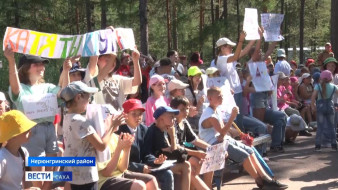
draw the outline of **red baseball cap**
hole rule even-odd
[[[131,111],[139,109],[143,111],[144,112],[145,110],[142,105],[141,101],[137,99],[130,99],[126,101],[125,101],[122,106],[124,110],[124,113],[129,113]]]

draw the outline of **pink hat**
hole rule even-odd
[[[291,82],[297,82],[298,80],[298,78],[296,77],[290,77]]]
[[[329,70],[326,70],[322,71],[320,75],[320,79],[325,79],[329,81],[331,81],[333,77],[331,72]]]
[[[149,87],[156,83],[160,81],[164,83],[165,83],[165,81],[163,77],[159,75],[156,74],[152,76],[149,81]]]

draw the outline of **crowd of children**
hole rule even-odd
[[[52,189],[52,183],[48,181],[26,183],[23,179],[25,168],[25,157],[55,157],[63,148],[62,157],[97,157],[98,152],[109,152],[108,160],[97,160],[96,166],[88,167],[66,167],[60,169],[72,172],[72,180],[64,184],[64,189],[94,190],[123,189],[156,189],[171,190],[175,188],[205,190],[213,188],[213,175],[220,171],[207,172],[200,176],[200,171],[208,146],[228,142],[228,147],[226,157],[235,162],[242,163],[244,168],[254,180],[259,188],[285,189],[289,187],[277,181],[261,156],[266,156],[266,146],[260,147],[260,155],[256,155],[256,149],[241,142],[232,131],[235,122],[243,132],[251,132],[254,137],[271,133],[270,152],[285,152],[284,143],[294,144],[298,135],[311,135],[311,131],[316,129],[315,151],[328,146],[337,152],[336,130],[338,115],[336,111],[338,103],[338,74],[338,62],[332,55],[321,62],[321,70],[317,69],[314,64],[297,64],[293,61],[289,64],[283,49],[277,50],[277,62],[275,66],[270,55],[274,50],[277,43],[271,43],[266,53],[261,55],[261,40],[251,41],[242,49],[246,33],[241,32],[238,44],[225,37],[216,41],[217,57],[205,71],[199,52],[194,52],[189,65],[185,58],[181,64],[177,52],[173,50],[168,52],[167,57],[156,62],[149,56],[141,56],[136,47],[130,55],[124,52],[119,60],[115,54],[107,54],[90,57],[87,67],[82,69],[79,57],[65,59],[61,70],[59,84],[44,83],[44,68],[50,64],[47,59],[31,55],[21,55],[17,66],[13,51],[7,46],[4,52],[9,64],[9,88],[7,97],[0,91],[0,189]],[[30,97],[43,96],[51,93],[59,103],[61,118],[61,123],[54,121],[55,117],[51,116],[28,119],[25,103]],[[269,75],[278,75],[277,99],[271,98],[272,91],[256,92],[247,65],[257,62],[266,62],[266,70]],[[98,133],[96,125],[85,116],[88,104],[109,104],[114,111],[104,122],[104,134]],[[221,109],[228,100],[223,98],[224,88],[206,86],[207,79],[216,77],[223,78],[230,85],[227,89],[236,104],[225,117]],[[54,171],[60,168],[46,167],[31,167],[30,171]],[[237,61],[248,54],[249,61],[242,65]],[[277,104],[276,109],[272,109],[273,101]],[[261,39],[264,31],[259,30]],[[236,51],[231,51],[237,44]]]

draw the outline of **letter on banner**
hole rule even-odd
[[[57,99],[56,95],[51,93],[46,93],[48,94],[36,95],[25,95],[23,98],[23,106],[25,115],[30,119],[35,119],[47,117],[54,117],[57,112],[58,107],[57,103]]]
[[[209,146],[206,151],[206,156],[203,162],[200,172],[200,174],[202,174],[213,171],[219,170],[224,168],[225,162],[225,155],[227,151],[228,145],[228,141],[222,141],[224,142],[215,145]]]
[[[273,90],[273,85],[271,81],[271,79],[268,73],[265,62],[249,62],[248,64],[250,72],[251,78],[252,76],[252,81],[256,91],[258,92],[269,91]]]
[[[134,37],[133,30],[129,28],[118,28],[114,31],[116,32],[117,42],[121,50],[128,49],[133,50],[135,47],[135,41]]]
[[[264,29],[264,33],[263,34],[265,41],[269,42],[270,41],[280,41],[284,39],[284,38],[280,33],[280,28],[284,18],[284,15],[282,14],[264,13],[265,14],[261,14],[261,23]]]
[[[258,32],[258,26],[259,28],[258,21],[258,16],[257,9],[251,8],[245,8],[245,14],[244,18],[243,29],[247,34],[245,39],[248,40],[255,40],[260,39],[260,36]]]

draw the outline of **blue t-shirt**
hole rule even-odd
[[[334,89],[335,91],[336,89],[335,90],[336,86],[334,84],[330,83],[326,83],[326,90],[325,94],[327,100],[328,97],[329,99],[332,93]],[[322,89],[320,85],[321,84],[317,84],[314,89],[314,90],[318,91],[318,100],[321,99],[322,99],[321,92],[320,94],[319,90],[322,91]],[[324,94],[323,91],[322,94]]]

